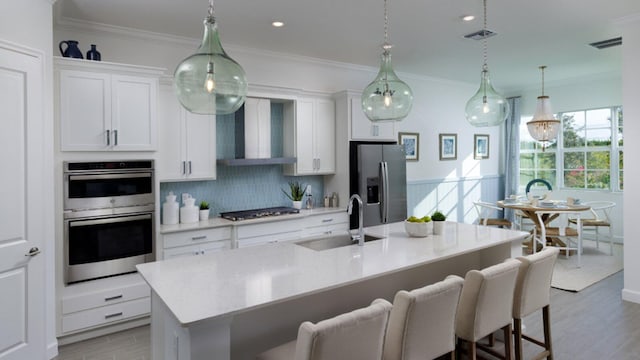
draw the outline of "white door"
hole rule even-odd
[[[51,149],[44,149],[44,135],[51,136],[43,133],[43,82],[41,58],[7,47],[0,43],[0,104],[2,129],[0,133],[0,167],[2,171],[0,178],[0,348],[0,360],[45,359],[45,349],[45,257],[37,252],[43,249],[47,206],[53,206],[45,202],[44,183],[53,180],[44,178],[43,168],[45,152],[51,153]],[[52,243],[54,234],[46,234]]]

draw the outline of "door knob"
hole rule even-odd
[[[40,249],[36,247],[32,247],[27,254],[24,255],[32,257],[40,253],[41,251]]]

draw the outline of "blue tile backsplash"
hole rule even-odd
[[[210,203],[212,217],[218,216],[220,212],[279,206],[291,206],[291,202],[280,189],[288,190],[288,181],[298,181],[305,185],[311,185],[315,206],[322,206],[322,198],[324,194],[322,176],[299,176],[295,177],[283,175],[282,165],[232,166],[217,165],[217,179],[212,181],[164,182],[160,184],[160,200],[162,204],[170,191],[177,195],[180,202],[182,193],[189,193],[195,198],[197,203],[203,200]],[[234,115],[217,116],[216,137],[216,144],[217,158],[235,158],[235,122]],[[271,107],[272,157],[278,157],[283,155],[283,104],[272,103]]]

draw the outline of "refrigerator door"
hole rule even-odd
[[[399,145],[383,145],[383,160],[386,164],[387,174],[386,178],[388,181],[381,187],[387,191],[383,196],[383,205],[386,210],[386,220],[382,222],[389,223],[396,222],[405,220],[407,215],[407,200],[406,193],[407,189],[406,180],[406,157],[403,147]]]
[[[406,162],[403,147],[396,145],[364,144],[358,146],[358,192],[364,203],[364,212],[363,221],[365,227],[390,222],[403,221],[406,216]]]

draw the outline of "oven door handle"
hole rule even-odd
[[[153,174],[144,172],[146,173],[130,173],[108,174],[103,174],[81,175],[70,175],[68,180],[83,180],[106,179],[111,179],[134,178],[151,178]]]
[[[141,220],[151,219],[153,215],[149,214],[141,214],[143,215],[124,216],[120,216],[111,218],[107,218],[90,220],[74,220],[69,222],[69,227],[76,227],[94,225],[104,224],[111,223],[117,223]]]

